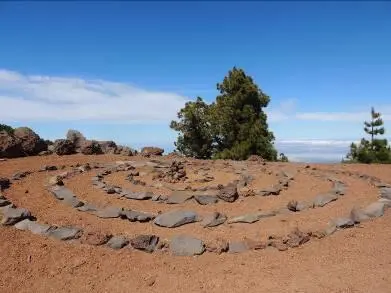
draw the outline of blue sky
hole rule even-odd
[[[233,66],[242,67],[272,99],[267,110],[270,128],[275,133],[278,149],[296,160],[341,159],[349,143],[362,137],[362,121],[367,119],[372,105],[383,113],[386,127],[391,128],[391,2],[236,2],[71,2],[0,2],[0,102],[3,109],[0,120],[14,126],[29,125],[43,137],[52,139],[63,137],[69,128],[79,129],[89,138],[110,139],[137,147],[148,144],[160,145],[170,150],[176,135],[167,126],[186,101],[200,95],[210,103],[216,96],[216,86]]]

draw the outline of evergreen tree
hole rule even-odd
[[[371,147],[373,150],[374,145],[373,145],[375,137],[375,136],[380,135],[384,135],[385,131],[384,127],[382,127],[383,123],[383,121],[379,112],[375,112],[375,110],[373,106],[371,109],[371,121],[369,122],[365,121],[364,124],[365,125],[364,130],[367,134],[371,135]]]
[[[179,121],[172,121],[170,127],[179,133],[175,146],[179,152],[187,156],[199,158],[213,158],[241,160],[246,159],[251,155],[258,155],[267,160],[277,161],[277,152],[273,146],[274,134],[268,129],[267,116],[263,109],[270,103],[270,97],[261,91],[250,76],[246,75],[244,71],[234,67],[217,87],[220,93],[212,104],[208,105],[199,96],[195,102],[188,102],[178,113]]]
[[[171,121],[170,128],[180,133],[175,144],[178,151],[186,156],[204,159],[210,158],[212,154],[212,136],[210,132],[209,114],[210,110],[210,106],[205,103],[201,97],[197,97],[196,102],[187,102],[184,108],[180,109],[177,115],[180,121]]]
[[[371,111],[371,122],[364,121],[364,131],[370,135],[370,140],[363,138],[359,144],[352,143],[350,147],[350,151],[347,155],[348,162],[371,163],[391,163],[391,149],[388,143],[387,139],[379,139],[375,137],[379,135],[384,135],[385,130],[383,126],[383,121],[381,118],[381,114],[375,111],[375,110],[372,106]]]
[[[261,91],[250,76],[246,75],[242,69],[237,69],[235,66],[224,79],[222,83],[217,83],[217,88],[221,94],[217,96],[216,101],[212,106],[212,112],[213,120],[211,121],[212,131],[217,145],[215,157],[225,159],[246,159],[251,155],[258,155],[267,160],[275,161],[277,158],[277,153],[273,145],[274,137],[273,133],[268,130],[267,116],[263,109],[270,103],[270,97]]]

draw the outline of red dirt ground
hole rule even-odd
[[[242,292],[359,293],[391,293],[391,210],[387,210],[383,217],[361,224],[357,227],[340,231],[322,239],[314,239],[300,247],[283,251],[272,248],[235,254],[224,253],[220,255],[209,253],[194,257],[179,257],[164,253],[149,254],[126,247],[116,252],[103,246],[96,247],[68,242],[61,242],[8,227],[0,227],[0,292],[44,292],[113,292]],[[333,175],[347,184],[346,195],[322,208],[276,216],[251,224],[226,224],[213,228],[203,228],[195,223],[172,229],[162,228],[150,223],[137,223],[116,219],[100,219],[93,215],[79,212],[57,201],[45,188],[48,178],[63,171],[52,171],[32,174],[14,184],[2,193],[16,205],[28,209],[40,222],[58,225],[74,225],[89,231],[98,231],[129,236],[145,233],[155,233],[165,240],[176,234],[188,234],[206,241],[217,239],[240,240],[246,237],[254,239],[264,239],[271,234],[284,235],[296,226],[305,232],[325,227],[330,220],[348,214],[353,206],[364,206],[376,200],[379,191],[364,180],[341,174]],[[268,187],[278,182],[277,173],[281,170],[296,172],[295,176],[289,187],[278,196],[239,198],[236,202],[202,206],[194,202],[188,202],[174,206],[146,201],[120,199],[117,195],[109,196],[101,190],[93,188],[90,180],[95,171],[87,172],[67,180],[66,185],[82,200],[97,203],[102,206],[120,206],[154,213],[176,209],[190,209],[202,214],[219,211],[231,217],[261,210],[269,210],[284,207],[291,200],[311,200],[319,193],[328,191],[332,186],[331,182],[314,176],[328,170],[347,170],[375,176],[391,184],[391,166],[379,165],[310,165],[317,170],[304,169],[305,164],[283,163],[268,163],[264,166],[254,162],[240,162],[225,166],[223,162],[193,161],[199,164],[185,167],[191,180],[198,177],[192,172],[202,166],[212,168],[208,173],[216,178],[208,184],[225,184],[240,177],[235,172],[243,169],[254,177],[251,187],[257,188]],[[21,158],[0,162],[0,176],[10,177],[17,171],[36,171],[44,165],[67,166],[65,170],[76,163],[97,162],[110,162],[122,160],[147,160],[140,157],[100,156],[73,155],[65,157],[54,156]],[[133,190],[152,190],[146,187],[135,186],[125,180],[127,172],[118,172],[106,177],[104,181]],[[152,175],[141,176],[148,183],[152,183]],[[154,189],[164,194],[170,194],[166,188]],[[179,183],[170,185],[184,187],[189,183]],[[198,183],[193,185],[202,186],[206,183]]]

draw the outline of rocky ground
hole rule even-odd
[[[77,154],[66,156],[51,155],[0,160],[0,232],[2,236],[0,243],[0,292],[290,292],[390,292],[391,274],[391,210],[386,209],[391,206],[391,166],[371,165],[326,165],[282,163],[266,163],[261,160],[251,160],[244,162],[222,161],[202,161],[179,158],[174,155],[163,157],[152,152],[148,155],[127,156],[110,154],[90,155]],[[88,152],[96,147],[88,145]]]

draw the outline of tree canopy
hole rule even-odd
[[[177,150],[185,155],[200,158],[210,158],[233,159],[237,160],[246,159],[251,155],[258,155],[267,160],[277,161],[277,152],[273,146],[274,134],[268,129],[267,116],[264,110],[270,102],[270,97],[261,91],[251,78],[243,70],[233,67],[221,83],[217,83],[218,95],[215,102],[208,105],[199,96],[195,102],[189,102],[178,113],[179,121],[172,121],[170,127],[179,133],[176,144]]]
[[[348,159],[344,162],[372,163],[391,163],[391,149],[388,143],[387,139],[376,138],[377,136],[385,134],[385,129],[383,126],[383,121],[381,117],[381,113],[375,111],[375,110],[372,106],[371,111],[371,122],[364,121],[364,131],[371,136],[369,140],[362,138],[359,144],[351,143],[350,150],[346,157]]]

